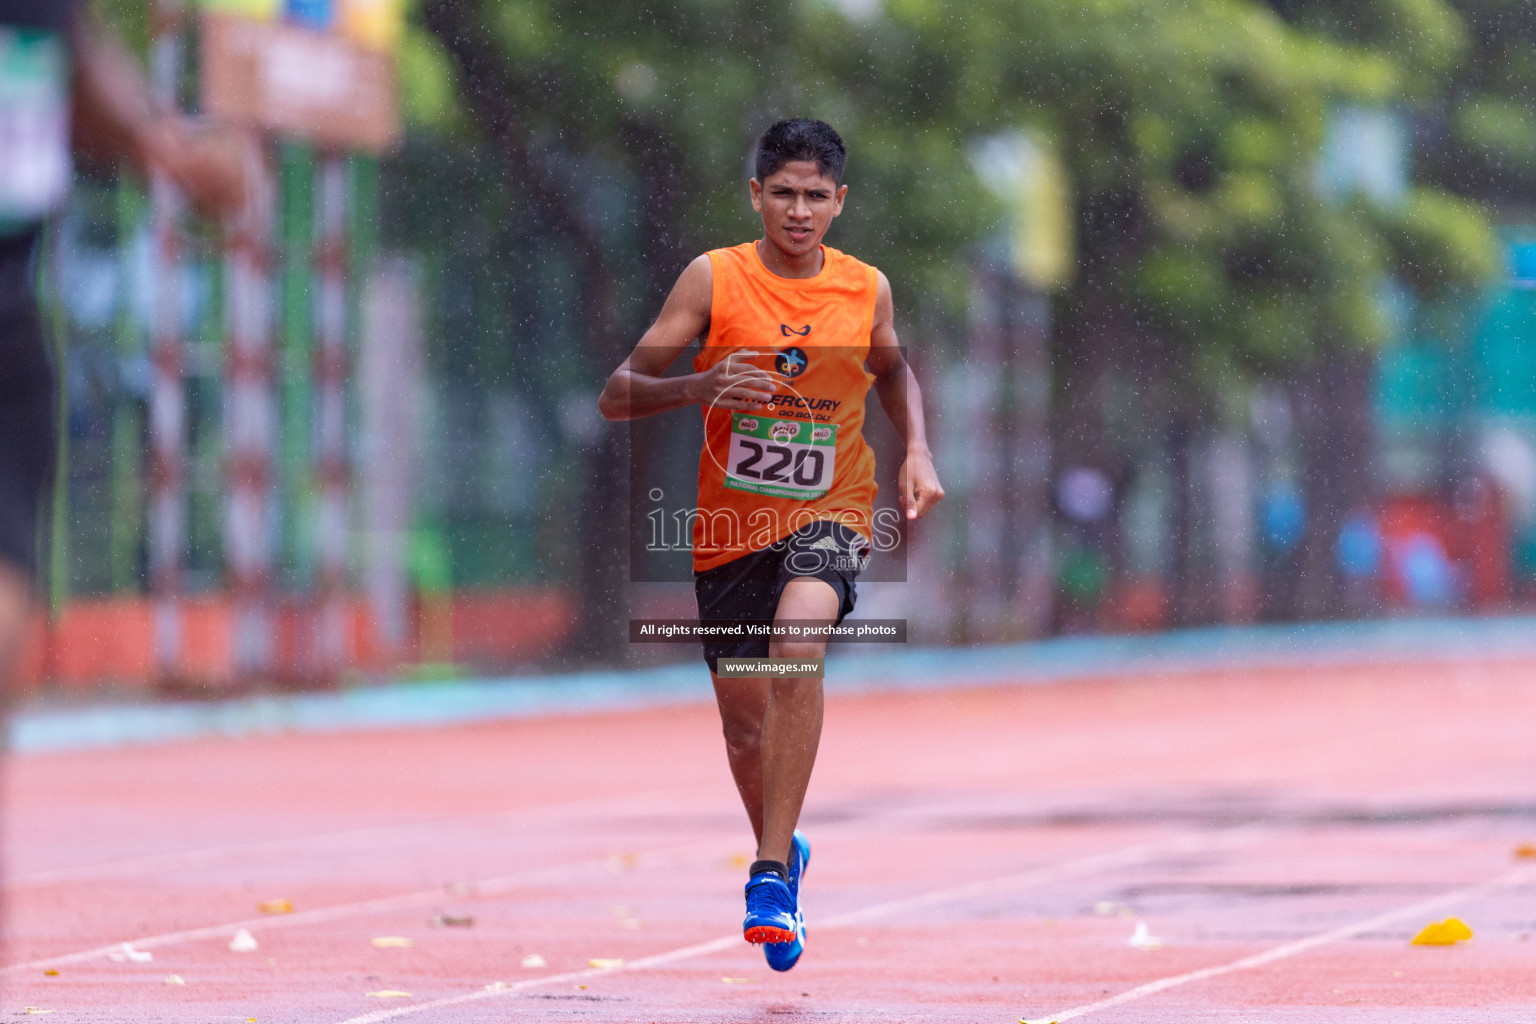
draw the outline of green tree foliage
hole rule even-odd
[[[799,113],[827,118],[851,139],[853,200],[837,241],[889,270],[910,295],[961,300],[970,247],[998,214],[966,166],[967,145],[980,135],[1023,123],[1052,134],[1068,162],[1081,216],[1081,276],[1075,287],[1123,305],[1127,316],[1186,348],[1194,362],[1268,369],[1305,356],[1319,339],[1371,344],[1384,330],[1373,301],[1382,275],[1396,270],[1427,287],[1474,278],[1488,270],[1488,235],[1476,210],[1422,188],[1401,202],[1385,204],[1354,195],[1328,203],[1315,185],[1329,111],[1342,104],[1390,106],[1431,99],[1465,52],[1467,33],[1455,11],[1440,0],[1394,0],[1278,11],[1251,0],[1104,0],[1068,4],[1053,0],[904,0],[775,4],[737,0],[619,3],[566,0],[423,0],[423,17],[462,64],[469,48],[484,51],[466,75],[493,75],[527,150],[544,155],[555,184],[546,197],[587,202],[563,155],[635,181],[638,212],[675,257],[661,276],[671,278],[682,255],[749,235],[755,227],[742,195],[751,136],[776,117]],[[604,239],[620,245],[631,225],[609,224]],[[1470,124],[1493,116],[1486,102],[1461,117]],[[587,210],[592,219],[632,210]]]
[[[830,3],[771,4],[738,0],[597,4],[572,0],[516,0],[504,4],[463,0],[423,0],[421,16],[459,66],[480,126],[498,130],[475,99],[479,82],[493,82],[509,112],[502,120],[552,180],[551,198],[586,208],[619,266],[625,244],[668,256],[664,266],[646,267],[667,285],[698,250],[750,238],[758,227],[746,199],[747,164],[754,136],[778,117],[798,115],[825,117],[848,138],[853,153],[848,178],[853,197],[833,241],[888,270],[910,297],[940,295],[952,305],[963,298],[964,253],[997,214],[969,171],[965,154],[975,123],[955,115],[965,88],[963,53],[944,53],[945,37],[892,16],[852,21]],[[615,176],[635,195],[633,206],[594,209],[577,174]]]
[[[1334,353],[1368,351],[1388,330],[1379,295],[1391,277],[1430,291],[1478,280],[1492,269],[1493,239],[1481,210],[1427,181],[1390,195],[1320,188],[1319,163],[1335,110],[1413,110],[1441,101],[1476,38],[1448,0],[1080,0],[670,0],[421,0],[420,17],[468,104],[456,126],[496,140],[516,202],[541,210],[581,253],[594,369],[617,360],[689,256],[756,233],[743,188],[752,137],[776,117],[807,114],[831,121],[851,142],[850,206],[832,242],[884,267],[894,280],[900,305],[935,323],[961,322],[978,242],[1003,219],[997,200],[981,188],[966,156],[977,139],[1020,126],[1049,139],[1067,167],[1076,226],[1076,273],[1056,298],[1053,345],[1058,459],[1113,464],[1104,383],[1116,373],[1143,397],[1140,432],[1190,438],[1239,381],[1284,375]],[[1476,126],[1503,108],[1482,95],[1453,122]],[[644,301],[620,302],[636,278]]]
[[[1469,27],[1470,48],[1466,58],[1455,68],[1451,82],[1425,133],[1424,159],[1434,180],[1461,193],[1528,216],[1536,201],[1536,7],[1523,0],[1451,0]]]
[[[1116,0],[1071,10],[1076,26],[1059,26],[1077,45],[1078,58],[1060,71],[1061,92],[1050,97],[1083,207],[1084,280],[1077,293],[1123,305],[1126,317],[1173,345],[1185,370],[1232,365],[1269,373],[1309,356],[1319,343],[1371,344],[1383,336],[1375,296],[1386,273],[1403,272],[1424,286],[1478,279],[1490,268],[1491,240],[1479,213],[1441,193],[1416,189],[1406,198],[1373,199],[1362,193],[1326,198],[1318,188],[1318,161],[1331,111],[1345,105],[1389,107],[1410,102],[1450,67],[1460,47],[1459,21],[1446,7],[1426,2],[1380,4],[1384,38],[1364,41],[1345,28],[1291,24],[1263,5],[1237,0],[1185,4]]]

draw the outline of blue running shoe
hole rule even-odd
[[[809,863],[811,852],[808,840],[802,831],[796,829],[793,833],[788,870],[788,885],[798,908],[801,879]]]
[[[790,859],[788,888],[794,901],[794,912],[795,936],[791,941],[766,943],[763,947],[766,961],[771,968],[779,972],[787,971],[794,967],[804,950],[806,931],[799,898],[801,880],[810,860],[810,845],[802,832],[796,830],[793,835]]]
[[[792,942],[796,937],[796,906],[788,885],[773,872],[765,872],[752,876],[745,889],[747,910],[743,926],[744,940],[754,944]]]

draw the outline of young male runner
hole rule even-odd
[[[854,607],[856,578],[871,551],[874,455],[862,436],[864,397],[871,383],[906,445],[906,457],[896,479],[907,518],[922,518],[943,495],[928,449],[918,383],[898,348],[889,281],[874,268],[820,243],[845,201],[846,146],[830,125],[797,118],[774,124],[759,140],[750,199],[764,221],[761,240],[700,255],[682,273],[653,326],[610,378],[599,403],[604,416],[619,421],[695,405],[704,409],[705,445],[700,457],[698,511],[693,531],[696,594],[701,622],[839,623]],[[811,851],[797,824],[818,747],[824,711],[820,678],[740,678],[719,675],[718,658],[820,659],[826,648],[823,638],[705,642],[732,773],[759,845],[746,889],[745,939],[763,946],[770,967],[791,969],[803,951],[805,931],[798,890]],[[703,341],[691,375],[669,378],[660,376],[696,337]]]

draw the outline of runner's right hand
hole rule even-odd
[[[707,407],[735,411],[762,412],[770,403],[778,386],[772,372],[751,364],[750,359],[770,354],[749,350],[744,350],[731,353],[710,368],[699,375],[696,387],[702,404]]]

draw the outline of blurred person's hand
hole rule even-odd
[[[261,177],[261,149],[250,131],[210,121],[187,117],[158,103],[136,59],[111,31],[84,10],[72,26],[70,40],[74,63],[74,142],[77,153],[110,161],[128,159],[142,174],[164,173],[183,194],[196,212],[230,221],[252,208]]]
[[[251,131],[218,123],[182,117],[170,116],[157,119],[143,131],[137,160],[146,170],[162,172],[174,183],[197,213],[229,222],[238,218],[250,207],[262,159],[259,145]]]

